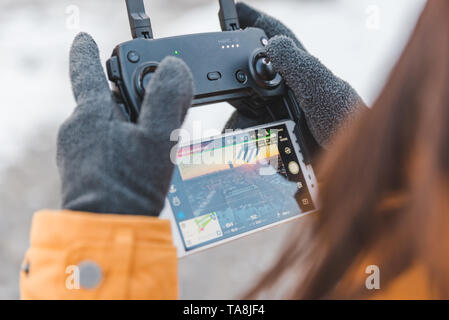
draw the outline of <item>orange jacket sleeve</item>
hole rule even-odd
[[[21,295],[23,299],[178,299],[177,261],[176,248],[173,246],[169,221],[151,217],[85,213],[68,211],[40,211],[34,215],[31,231],[30,247],[26,254],[21,274]],[[436,297],[429,286],[426,269],[418,264],[406,271],[387,287],[382,286],[369,297],[376,299],[425,299]],[[367,276],[365,270],[368,260],[352,269],[340,284],[343,298],[347,289],[364,284]]]
[[[31,227],[30,246],[26,254],[21,273],[21,295],[23,299],[178,299],[177,261],[176,250],[173,244],[171,235],[170,222],[151,217],[88,213],[65,211],[40,211],[35,214]]]

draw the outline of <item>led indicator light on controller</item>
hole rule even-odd
[[[178,50],[174,50],[174,55],[178,56],[180,53]]]
[[[238,44],[233,44],[229,45],[221,45],[222,50],[223,49],[228,48],[238,48],[241,46]]]

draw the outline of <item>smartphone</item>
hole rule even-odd
[[[174,243],[178,249],[178,258],[203,250],[285,223],[317,210],[317,198],[318,190],[316,178],[312,167],[304,163],[301,148],[294,133],[295,122],[291,121],[282,121],[238,131],[178,146],[177,154],[171,156],[176,159],[174,171],[165,205],[161,218],[171,220]]]

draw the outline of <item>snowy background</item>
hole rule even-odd
[[[0,299],[14,299],[19,297],[18,282],[19,268],[23,254],[28,244],[28,233],[32,214],[37,208],[59,208],[59,183],[55,163],[55,139],[58,126],[70,113],[74,107],[68,75],[68,52],[73,37],[80,31],[87,31],[97,40],[104,61],[108,58],[114,46],[130,38],[124,0],[0,0]],[[426,0],[255,0],[247,2],[278,18],[294,30],[307,49],[339,76],[351,83],[368,104],[372,103],[381,89],[388,74],[401,52]],[[231,243],[227,245],[185,258],[180,261],[181,298],[215,298],[222,299],[238,297],[270,264],[282,244],[282,240],[289,226],[284,226]],[[219,30],[218,1],[212,0],[146,0],[147,11],[151,17],[155,37]],[[204,134],[213,130],[220,131],[233,109],[226,104],[195,108],[189,112],[185,127],[190,130],[194,121],[200,121]]]

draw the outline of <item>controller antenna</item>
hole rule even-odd
[[[222,31],[231,31],[240,29],[240,27],[236,8],[234,0],[219,0],[220,5],[219,18]]]
[[[150,19],[146,14],[144,5],[143,0],[126,0],[126,4],[128,13],[129,21],[132,35],[134,39],[137,38],[152,39],[153,37],[152,29]]]

